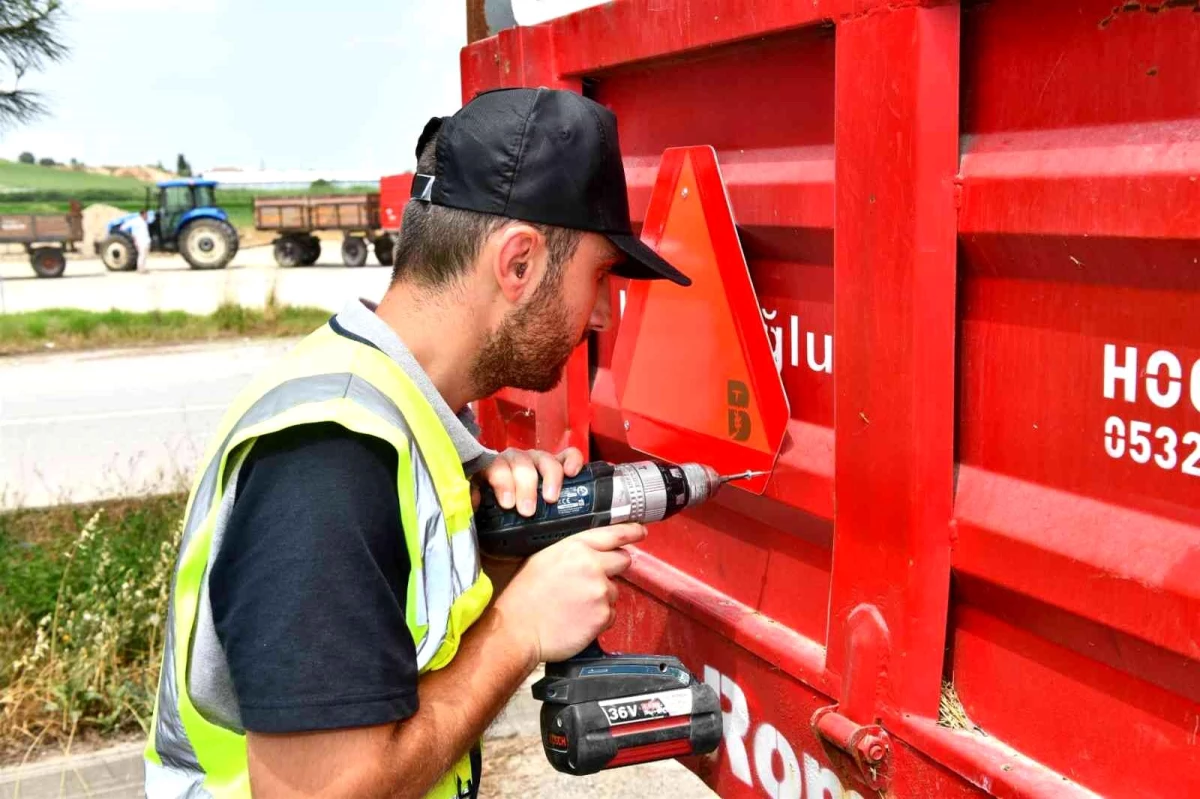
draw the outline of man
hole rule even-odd
[[[478,795],[481,734],[537,663],[573,656],[612,623],[616,576],[630,564],[623,547],[645,537],[638,524],[593,530],[548,548],[513,570],[481,569],[472,520],[474,504],[470,479],[490,484],[502,505],[532,514],[541,475],[545,500],[555,502],[564,477],[581,469],[582,453],[488,452],[476,441],[467,405],[506,386],[543,392],[555,386],[573,349],[610,320],[608,275],[689,281],[632,236],[615,117],[604,108],[571,92],[519,89],[483,93],[454,116],[429,122],[418,143],[418,175],[403,220],[392,284],[377,308],[357,300],[298,345],[233,404],[215,438],[189,503],[172,598],[163,668],[145,769],[148,796],[237,796],[452,797]]]
[[[137,262],[136,271],[143,274],[147,273],[146,263],[151,244],[151,238],[147,220],[147,210],[142,210],[136,215],[131,216],[121,227],[132,239],[136,252]]]

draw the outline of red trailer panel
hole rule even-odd
[[[400,231],[404,208],[410,198],[413,173],[404,173],[397,175],[383,176],[380,181],[380,223],[383,230],[392,232]]]
[[[1200,7],[1193,2],[1132,3],[1005,0],[971,4],[828,0],[792,3],[741,0],[621,0],[534,27],[507,30],[462,51],[463,99],[495,86],[556,86],[584,92],[617,112],[634,214],[643,217],[669,147],[713,147],[791,414],[779,458],[761,497],[739,489],[656,528],[638,552],[608,648],[676,652],[724,696],[725,742],[716,756],[688,763],[723,796],[1200,796],[1200,256]],[[636,458],[619,398],[620,322],[575,355],[559,388],[545,396],[507,391],[479,408],[490,444],[556,448],[571,442],[612,461]],[[669,309],[679,327],[706,325],[706,309]],[[625,286],[614,286],[614,305],[625,308]]]

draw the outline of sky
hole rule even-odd
[[[412,169],[416,140],[428,117],[453,113],[461,103],[458,55],[466,40],[465,2],[458,0],[64,0],[67,16],[61,36],[72,50],[66,61],[25,77],[21,86],[43,92],[51,110],[47,118],[0,134],[0,157],[14,159],[22,150],[63,162],[74,158],[91,165],[175,164],[176,154],[184,153],[195,171],[223,167],[283,169],[345,169],[383,175]]]

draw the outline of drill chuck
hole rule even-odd
[[[719,488],[719,475],[710,467],[695,463],[686,463],[679,466],[664,467],[648,460],[615,466],[613,477],[613,497],[610,524],[625,522],[648,523],[659,521],[685,508],[704,502]]]

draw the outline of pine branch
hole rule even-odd
[[[49,63],[62,60],[69,50],[59,40],[58,24],[62,10],[61,0],[0,0],[0,63],[12,73],[11,86],[0,90],[0,130],[32,121],[46,113],[46,105],[38,93],[20,89],[20,83],[26,72],[40,70]]]
[[[13,91],[0,91],[0,130],[8,129],[19,124],[23,124],[33,121],[46,113],[46,107],[39,94],[35,92],[15,90]]]
[[[57,24],[61,7],[59,0],[0,0],[0,52],[13,69],[22,72],[31,69],[41,69],[46,63],[59,61],[67,55],[67,48],[59,41]]]

